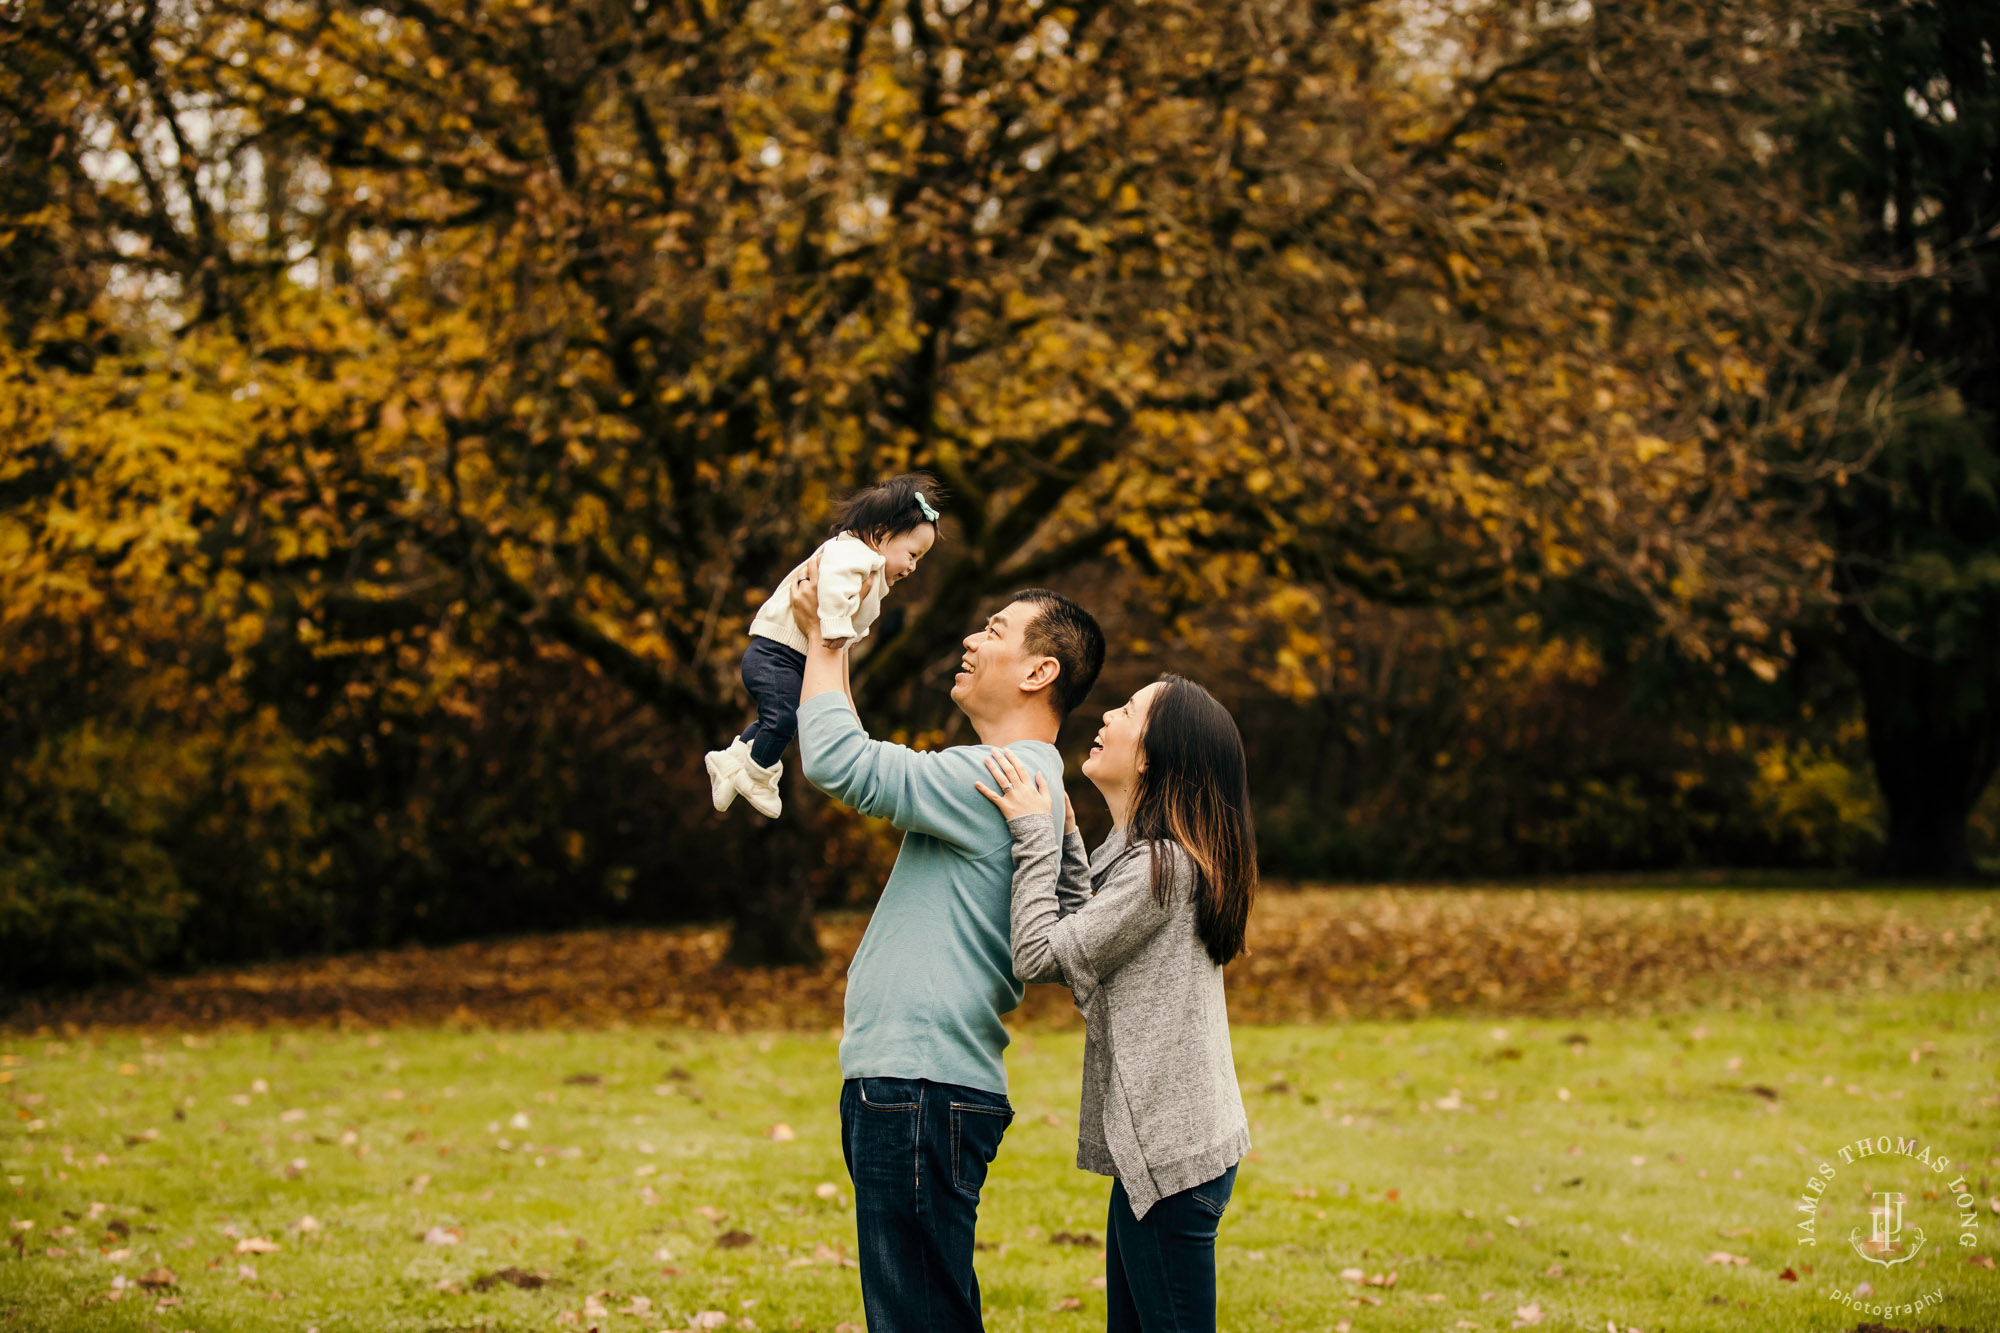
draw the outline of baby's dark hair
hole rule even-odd
[[[942,494],[935,479],[926,473],[913,472],[897,476],[849,495],[836,508],[829,536],[849,530],[874,545],[929,522],[938,527],[935,516],[942,509]]]

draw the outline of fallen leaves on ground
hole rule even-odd
[[[1960,908],[1946,928],[1879,894],[1794,891],[1436,888],[1267,890],[1251,918],[1248,951],[1227,972],[1231,1017],[1238,1022],[1309,1022],[1335,1018],[1387,1018],[1471,1010],[1545,1015],[1735,1003],[1768,993],[1775,977],[1790,991],[1848,993],[1872,985],[1918,988],[2000,978],[1994,907]],[[3,1024],[16,1030],[52,1025],[139,1027],[260,1026],[271,1023],[372,1027],[412,1022],[511,1027],[601,1027],[638,1021],[718,1030],[821,1029],[840,1025],[846,969],[866,923],[865,914],[840,912],[818,921],[825,961],[813,966],[749,969],[726,964],[727,930],[715,927],[597,930],[302,960],[58,995],[16,996]],[[1066,991],[1055,985],[1030,985],[1020,1018],[1057,1028],[1081,1022]]]
[[[504,1283],[526,1290],[537,1289],[547,1284],[549,1280],[547,1273],[530,1272],[516,1267],[508,1267],[479,1276],[469,1284],[472,1291],[482,1293],[493,1290]]]
[[[844,1250],[838,1247],[830,1247],[822,1243],[815,1246],[811,1256],[798,1256],[788,1261],[787,1267],[795,1268],[825,1265],[840,1267],[858,1268],[858,1261],[846,1257]]]

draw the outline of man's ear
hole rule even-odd
[[[1042,691],[1052,685],[1060,675],[1060,663],[1054,657],[1040,657],[1036,662],[1033,668],[1023,679],[1021,687],[1025,692],[1034,693]]]

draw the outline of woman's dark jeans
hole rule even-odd
[[[845,1080],[840,1102],[843,1151],[854,1187],[861,1287],[868,1333],[979,1333],[982,1327],[979,1285],[973,1268],[975,1222],[981,1190],[1013,1112],[1004,1094],[928,1080],[868,1077]]]
[[[1215,1244],[1220,1220],[1232,1194],[1237,1167],[1233,1165],[1217,1178],[1158,1200],[1142,1219],[1135,1218],[1122,1182],[1114,1179],[1109,1207],[1106,1265],[1109,1333],[1214,1333],[1216,1326]]]
[[[788,645],[754,634],[740,664],[742,680],[758,709],[758,718],[738,737],[750,746],[754,762],[767,768],[784,753],[797,732],[797,716],[806,657]]]

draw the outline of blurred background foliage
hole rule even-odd
[[[1245,725],[1267,873],[1295,877],[1453,877],[1749,866],[1964,878],[1998,849],[1990,778],[2000,757],[2000,341],[1992,292],[2000,211],[2000,16],[1985,4],[1679,0],[1635,4],[876,0],[811,7],[743,0],[178,0],[20,0],[0,13],[0,977],[10,988],[289,953],[606,921],[729,916],[739,962],[809,961],[814,906],[866,901],[896,840],[797,788],[780,825],[709,810],[699,757],[744,719],[735,667],[749,615],[847,488],[916,465],[948,483],[944,543],[896,599],[855,674],[872,728],[926,745],[967,739],[942,693],[960,636],[1013,587],[1051,582],[1101,612],[1115,652],[1088,716],[1164,668],[1214,684]]]

